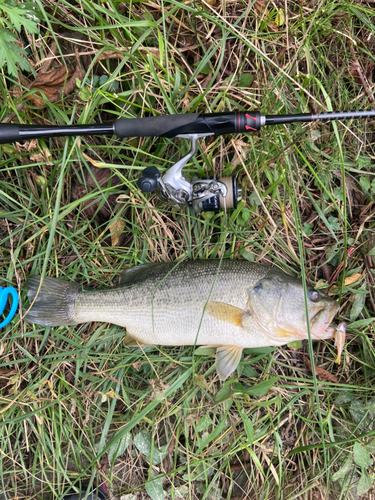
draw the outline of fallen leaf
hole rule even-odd
[[[324,380],[329,382],[338,383],[338,381],[336,377],[326,370],[316,365],[315,366],[315,371],[316,375],[319,379],[320,380]],[[303,359],[303,360],[308,369],[312,372],[312,367],[310,359],[306,356]]]
[[[78,257],[76,254],[72,254],[74,255],[71,255],[63,257],[59,257],[59,262],[61,266],[67,266],[71,263],[78,259]]]
[[[76,58],[77,62],[75,68],[62,66],[55,67],[44,73],[39,73],[36,80],[30,85],[30,90],[36,89],[27,97],[35,107],[46,107],[46,100],[52,103],[60,101],[65,96],[73,92],[76,86],[76,79],[82,80],[84,76],[84,72],[80,66],[78,49],[76,51]]]
[[[16,148],[18,152],[25,151],[29,152],[33,150],[37,149],[38,145],[38,141],[35,139],[33,139],[29,141],[23,141],[22,143],[16,142]]]
[[[111,235],[111,245],[116,247],[118,243],[122,233],[125,227],[125,223],[123,219],[121,218],[117,218],[109,227],[109,228]]]
[[[349,286],[357,282],[362,278],[362,274],[358,273],[355,273],[345,278],[344,282],[344,286]]]
[[[169,445],[168,448],[168,454],[172,455],[175,445],[175,443],[176,439],[174,435],[173,435]]]
[[[132,364],[134,365],[132,365],[135,370],[139,372],[139,369],[140,371],[142,364],[143,366],[143,362],[142,361],[138,361],[134,363]]]
[[[194,374],[194,384],[208,391],[210,391],[209,385],[208,384],[204,376],[202,375]]]
[[[31,86],[33,88],[39,88],[39,86],[50,86],[59,85],[65,81],[65,79],[69,77],[73,73],[73,69],[68,67],[62,66],[58,66],[60,67],[55,67],[48,71],[44,73],[40,73],[35,81]]]
[[[30,156],[30,160],[36,163],[41,164],[50,165],[54,165],[51,161],[52,156],[48,148],[43,148],[42,152],[33,154]]]
[[[200,85],[202,89],[206,89],[207,88],[209,84],[212,79],[212,73],[209,73],[200,83]]]

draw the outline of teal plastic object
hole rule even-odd
[[[12,287],[7,287],[3,289],[0,286],[0,316],[2,315],[8,302],[8,298],[10,297],[12,298],[10,311],[4,321],[0,323],[0,328],[5,327],[13,318],[17,310],[19,300],[17,291]]]

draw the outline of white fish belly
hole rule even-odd
[[[215,346],[228,345],[235,345],[241,347],[258,347],[270,345],[275,345],[275,343],[266,337],[254,326],[254,328],[243,328],[227,322],[211,317],[201,309],[197,309],[194,315],[189,311],[176,311],[176,314],[169,310],[168,314],[162,313],[155,313],[152,318],[150,314],[143,314],[142,317],[129,317],[127,329],[127,333],[134,337],[140,342],[153,345],[168,345],[172,346],[185,345],[211,345]]]

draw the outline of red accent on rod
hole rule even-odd
[[[254,119],[252,120],[257,121],[257,118],[255,117],[253,117],[247,114],[245,114],[246,119],[247,118]]]
[[[252,130],[256,131],[256,129],[252,127],[245,125],[245,129],[248,130]]]

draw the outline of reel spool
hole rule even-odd
[[[210,211],[217,212],[224,209],[232,209],[237,207],[238,203],[241,199],[242,190],[238,187],[237,178],[233,176],[220,178],[216,181],[215,179],[210,180],[200,180],[192,182],[193,195],[193,199],[191,203],[193,210],[197,213]],[[207,183],[211,187],[209,191],[206,190]],[[205,189],[203,196],[199,194]]]

